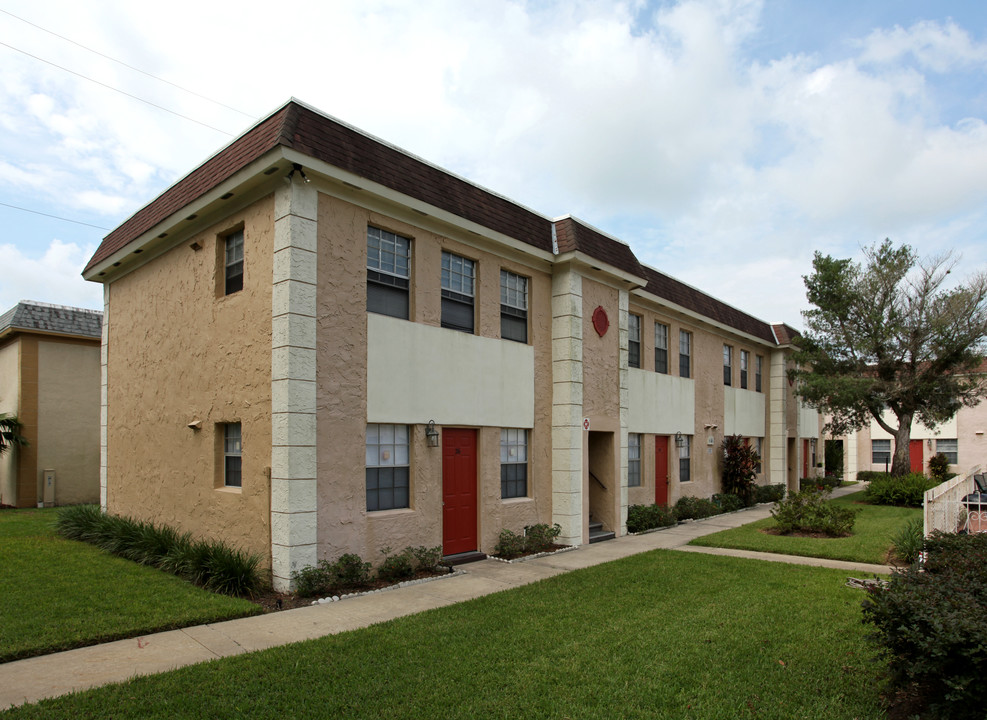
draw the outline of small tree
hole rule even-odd
[[[800,338],[790,379],[797,380],[796,391],[807,404],[828,415],[827,431],[840,436],[864,427],[872,419],[896,439],[891,475],[905,475],[910,471],[909,444],[912,421],[917,419],[930,428],[950,419],[961,406],[975,406],[987,392],[981,368],[987,334],[987,272],[981,271],[953,289],[946,289],[946,278],[957,264],[948,254],[920,261],[909,246],[894,247],[889,240],[865,250],[866,265],[815,253],[812,274],[804,278],[809,302],[816,307],[803,313],[806,329]]]
[[[722,447],[723,451],[722,464],[722,488],[724,493],[735,495],[741,499],[746,507],[753,504],[756,489],[755,484],[757,464],[761,461],[758,453],[739,435],[724,436]]]
[[[20,434],[23,426],[16,416],[5,414],[0,414],[0,455],[3,455],[11,446],[20,445],[26,446],[30,443]]]

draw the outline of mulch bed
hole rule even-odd
[[[530,552],[525,552],[508,557],[496,555],[489,555],[492,558],[508,561],[532,556],[533,555],[539,555],[551,553],[571,547],[567,545],[554,544],[547,549]]]

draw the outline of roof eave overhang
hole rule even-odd
[[[556,265],[570,263],[582,272],[605,283],[620,286],[623,290],[631,291],[643,287],[646,283],[646,279],[642,277],[616,267],[582,251],[577,250],[565,252],[555,256],[554,261]]]

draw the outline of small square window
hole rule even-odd
[[[936,452],[944,454],[952,465],[958,464],[958,443],[957,439],[949,439],[941,438],[936,441]]]
[[[411,239],[368,225],[367,234],[367,311],[409,320],[409,288]]]
[[[528,432],[524,429],[502,428],[500,449],[502,498],[527,497],[528,443]]]
[[[407,425],[376,424],[368,424],[366,438],[366,503],[368,511],[375,511],[409,507],[409,468],[410,464],[409,443],[409,429]]]
[[[627,483],[629,487],[636,487],[641,485],[641,435],[638,433],[628,433],[628,479]]]
[[[224,483],[225,487],[242,487],[242,429],[240,423],[227,423],[223,426],[224,442]]]
[[[891,439],[876,439],[872,441],[872,463],[886,465],[890,463],[891,459]]]
[[[224,269],[225,273],[225,294],[229,295],[243,289],[244,258],[244,230],[239,230],[225,237]]]

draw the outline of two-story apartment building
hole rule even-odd
[[[372,559],[384,546],[441,545],[446,555],[492,551],[500,531],[539,522],[560,523],[563,543],[587,543],[591,518],[623,534],[627,505],[718,492],[717,455],[724,433],[741,433],[763,450],[762,482],[792,482],[819,423],[798,410],[785,377],[793,330],[765,323],[639,263],[629,246],[571,217],[547,218],[292,100],[186,176],[107,236],[83,273],[104,286],[101,489],[103,506],[112,512],[145,517],[247,547],[269,561],[278,588],[300,567],[350,551]]]

